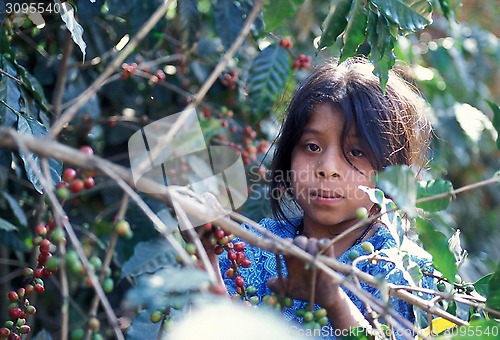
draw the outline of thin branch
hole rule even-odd
[[[53,108],[52,109],[56,116],[56,117],[60,116],[62,108],[61,109],[62,99],[66,85],[68,69],[69,60],[71,56],[74,46],[71,37],[71,33],[66,30],[63,56],[60,65],[58,75],[56,81],[53,97],[52,104]]]

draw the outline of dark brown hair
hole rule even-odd
[[[429,146],[430,127],[423,114],[425,102],[410,85],[394,72],[390,72],[385,92],[381,89],[378,78],[372,72],[374,67],[368,60],[360,58],[350,58],[340,64],[330,61],[318,66],[297,88],[287,109],[285,118],[276,142],[271,168],[270,198],[273,215],[279,220],[288,220],[283,210],[287,203],[285,192],[289,184],[285,179],[290,170],[292,150],[301,137],[308,120],[310,112],[319,105],[328,104],[344,114],[344,124],[340,140],[345,141],[348,130],[355,128],[362,147],[374,169],[379,171],[390,165],[399,164],[423,168]]]

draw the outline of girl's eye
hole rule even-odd
[[[314,152],[318,152],[320,151],[320,147],[317,145],[313,143],[309,143],[307,144],[306,145],[306,146],[308,150],[309,151]]]
[[[348,153],[350,156],[357,157],[362,157],[364,154],[361,150],[357,149],[353,149],[348,152]]]

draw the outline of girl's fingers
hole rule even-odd
[[[295,245],[303,250],[305,250],[307,249],[308,239],[306,236],[301,235],[296,237],[295,237],[293,241]]]
[[[308,243],[306,251],[312,255],[314,256],[317,254],[318,250],[318,240],[314,238],[310,238]]]

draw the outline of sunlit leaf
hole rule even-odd
[[[83,56],[83,60],[85,60],[86,50],[86,44],[83,38],[83,32],[84,32],[83,28],[77,21],[75,17],[74,9],[70,4],[66,2],[62,3],[58,0],[54,0],[60,5],[61,11],[60,15],[66,26],[66,27],[71,34],[72,40],[79,46]]]
[[[419,232],[419,239],[422,243],[423,247],[433,256],[433,266],[442,273],[445,278],[450,282],[454,282],[455,276],[457,273],[457,268],[455,264],[455,258],[449,249],[448,245],[448,241],[445,235],[435,229],[435,227],[428,221],[418,218],[416,224],[416,226]]]
[[[412,32],[423,29],[426,26],[432,23],[432,4],[427,0],[372,0],[372,1],[388,20],[392,21],[398,24],[401,29]]]
[[[434,179],[436,180],[422,181],[417,182],[417,201],[421,199],[432,197],[437,195],[446,194],[444,193],[451,194],[446,197],[441,198],[430,201],[425,202],[417,203],[417,207],[425,210],[430,212],[434,212],[443,210],[447,208],[452,199],[453,187],[452,183],[443,179]]]
[[[396,205],[410,217],[415,217],[416,215],[415,205],[416,199],[416,187],[415,172],[407,166],[401,166],[389,166],[381,172],[376,175],[375,180],[376,185],[386,194],[390,196]]]
[[[334,44],[338,37],[345,29],[348,23],[347,19],[353,0],[341,0],[337,1],[332,1],[330,5],[330,10],[328,15],[322,25],[323,30],[318,47],[318,50],[330,46]]]

